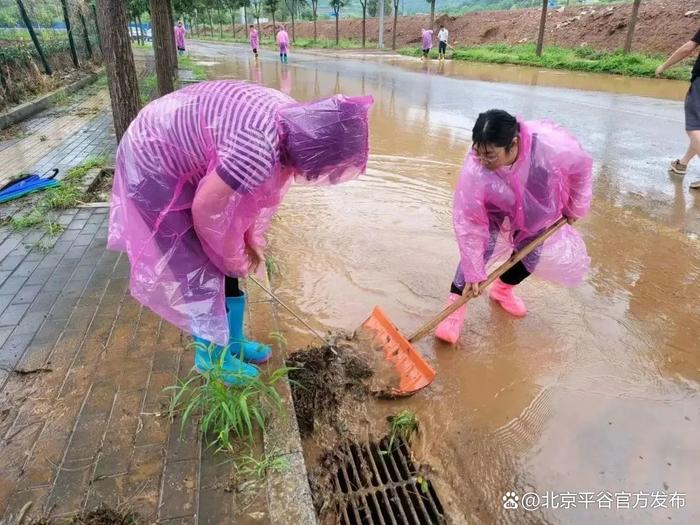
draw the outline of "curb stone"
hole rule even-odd
[[[277,524],[288,523],[298,525],[314,525],[318,523],[313,503],[297,420],[289,380],[285,377],[277,386],[285,406],[285,412],[275,414],[271,417],[267,431],[263,437],[265,455],[269,457],[286,457],[289,467],[281,471],[268,472],[266,479],[267,483],[267,504],[270,523]],[[273,368],[286,366],[286,351],[279,343],[275,343],[271,364]],[[271,299],[266,297],[262,302],[268,303],[274,329],[278,330],[277,304]],[[270,290],[269,277],[265,275],[261,283]]]
[[[89,75],[71,84],[62,87],[52,92],[20,105],[6,112],[0,113],[0,130],[4,129],[22,121],[48,108],[53,105],[55,100],[60,96],[73,93],[95,82],[104,71],[103,67],[97,72]]]

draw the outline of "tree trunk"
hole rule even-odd
[[[167,12],[167,3],[162,0],[150,0],[150,5],[151,21],[153,37],[153,47],[155,56],[157,81],[159,97],[174,91],[172,68],[172,59],[170,55],[169,40],[169,34],[172,30],[169,26],[169,16]]]
[[[636,24],[638,16],[641,0],[634,0],[634,3],[630,20],[627,34],[626,41],[624,48],[624,53],[626,54],[630,53],[632,46]]]
[[[71,25],[70,19],[67,6],[67,0],[61,0],[62,7],[64,19],[65,24],[69,42],[69,44],[72,60],[76,69],[80,68],[78,57],[72,30]]]
[[[89,39],[89,35],[86,22],[84,15],[82,11],[80,11],[79,14],[80,19],[83,31],[84,40],[89,60],[93,57],[92,51],[92,47]]]
[[[397,24],[398,6],[396,2],[394,2],[394,16],[393,21],[392,42],[392,50],[396,50],[396,40]],[[543,0],[546,1],[548,0]]]
[[[377,0],[378,11],[379,15],[378,43],[378,48],[383,50],[384,46],[384,14],[385,9],[384,0]]]
[[[272,18],[272,24],[273,40],[276,34],[276,26],[275,15],[274,10],[271,14]]]
[[[106,66],[116,138],[119,141],[140,109],[138,84],[128,29],[128,20],[123,0],[97,0],[96,14],[102,53]]]
[[[262,40],[262,36],[260,24],[260,20],[259,16],[256,16],[257,29],[260,41]]]
[[[548,5],[548,0],[543,0],[541,18],[540,22],[538,38],[536,50],[536,56],[541,57],[543,49],[544,38]]]
[[[436,0],[432,0],[431,3],[430,23],[430,28],[433,29],[435,18],[435,10]]]
[[[210,29],[210,35],[213,39],[214,36],[213,29],[213,20],[211,10],[207,10],[208,14]]]
[[[365,0],[365,1],[362,5],[362,17],[363,15],[362,22],[362,48],[365,48],[366,44],[366,12],[367,0]]]
[[[17,0],[18,7],[22,18],[28,31],[42,63],[44,70],[47,75],[52,75],[52,71],[41,46],[24,6],[21,0]]]
[[[96,30],[96,34],[99,48],[102,48],[100,31],[98,23],[98,18],[97,13],[96,6],[94,3],[91,5],[94,17]]]
[[[340,45],[339,44],[339,12],[336,12],[335,20],[336,46]]]
[[[177,78],[178,59],[176,42],[175,41],[174,29],[175,25],[171,0],[162,0],[167,6],[167,11],[169,23],[169,44],[171,63],[173,78]]]
[[[140,15],[137,15],[136,19],[137,21],[137,33],[139,33],[141,42],[145,45],[146,41],[141,20]]]
[[[136,40],[138,45],[142,45],[141,41],[135,16],[130,22],[130,24],[133,23]],[[131,32],[131,27],[129,30],[130,39],[133,40],[133,36]]]
[[[244,5],[243,10],[244,8],[244,28],[245,26],[246,39],[250,38],[249,37],[249,30],[247,16],[247,9]]]
[[[221,11],[220,9],[217,9],[218,19],[219,19],[220,31],[220,38],[223,39],[223,24],[222,20]]]
[[[314,42],[317,41],[317,15],[314,11],[313,17],[314,33]]]
[[[230,9],[230,13],[232,25],[232,35],[234,39],[235,37],[236,32],[235,25],[235,11],[234,9]]]
[[[292,10],[290,13],[292,25],[292,42],[295,43],[295,16]]]

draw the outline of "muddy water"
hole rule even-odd
[[[471,303],[461,339],[453,348],[430,337],[416,345],[438,372],[435,383],[409,400],[383,402],[377,410],[389,415],[407,407],[417,412],[423,433],[416,445],[416,455],[432,464],[439,491],[457,523],[700,523],[700,494],[696,471],[700,461],[700,334],[698,300],[700,293],[700,197],[687,193],[686,183],[665,174],[665,163],[685,149],[681,105],[673,101],[468,81],[374,63],[292,55],[292,64],[283,68],[267,54],[257,67],[236,49],[203,46],[199,51],[212,57],[214,75],[249,79],[279,88],[302,100],[334,93],[373,94],[371,158],[365,178],[334,188],[292,188],[271,227],[269,251],[278,258],[282,272],[272,279],[277,292],[321,329],[354,329],[378,303],[406,333],[416,328],[442,307],[458,257],[451,227],[451,195],[477,112],[492,106],[503,106],[527,117],[552,117],[573,130],[595,158],[595,203],[591,215],[579,223],[592,257],[592,269],[584,286],[568,291],[531,278],[519,287],[530,311],[526,319],[514,320],[484,297]],[[503,509],[504,492],[539,494],[539,508],[534,511]],[[290,350],[312,341],[291,319],[281,316]],[[685,493],[684,508],[650,508],[662,504],[646,493]],[[574,493],[578,508],[562,508],[561,493]],[[543,506],[547,493],[560,495],[554,505]],[[584,508],[584,492],[593,493],[594,503]],[[605,495],[598,499],[599,492],[610,492],[614,500],[608,507]]]

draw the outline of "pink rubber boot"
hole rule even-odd
[[[435,336],[444,341],[452,344],[456,343],[459,338],[461,330],[466,314],[466,309],[467,305],[465,304],[454,312],[440,323],[435,330]],[[447,301],[446,307],[449,306],[462,297],[456,294],[451,293]]]
[[[499,303],[504,310],[512,315],[519,317],[524,317],[527,313],[527,309],[523,301],[515,295],[513,291],[514,285],[505,284],[499,279],[493,283],[490,292],[490,298]]]

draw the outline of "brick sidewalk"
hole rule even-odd
[[[232,521],[243,509],[237,508],[235,491],[227,492],[232,474],[232,463],[203,446],[194,425],[187,425],[181,439],[179,422],[170,423],[163,389],[192,368],[192,353],[184,350],[186,341],[180,332],[134,301],[127,292],[129,265],[125,256],[105,250],[107,227],[107,208],[66,212],[59,220],[68,227],[47,255],[24,246],[36,240],[37,233],[20,234],[5,232],[0,248],[1,261],[0,368],[0,514],[9,524],[27,502],[33,502],[28,517],[64,517],[101,505],[136,511],[150,522],[175,523],[219,523]],[[264,498],[244,511],[256,517],[255,523],[267,523]]]
[[[149,523],[284,523],[289,516],[297,524],[315,523],[295,418],[289,413],[272,418],[269,434],[254,445],[253,455],[265,453],[288,457],[291,468],[254,483],[234,483],[234,466],[230,455],[217,455],[203,443],[195,425],[187,424],[181,436],[180,421],[171,422],[167,416],[168,399],[162,390],[191,371],[193,355],[186,348],[189,338],[132,299],[128,291],[129,263],[125,255],[106,250],[108,208],[69,210],[56,219],[67,228],[58,238],[52,238],[42,229],[15,232],[0,226],[0,524],[14,523],[25,508],[24,523],[41,518],[59,519],[104,506],[138,513]],[[43,173],[56,166],[64,170],[97,153],[114,154],[110,109],[100,109],[51,148],[45,149],[40,130],[52,129],[54,121],[66,122],[63,116],[47,111],[24,124],[34,130],[30,136],[0,143],[0,159],[18,169]],[[275,308],[258,290],[251,290],[247,331],[268,344],[277,327]],[[10,215],[32,202],[30,197],[1,207],[0,215]],[[75,104],[103,103],[100,89]],[[284,366],[284,352],[276,347],[270,367]],[[28,143],[40,149],[36,156]],[[289,403],[289,390],[281,386]]]

